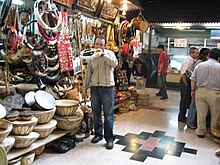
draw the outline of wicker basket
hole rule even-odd
[[[45,138],[49,136],[56,127],[57,123],[57,121],[53,119],[51,121],[46,124],[43,124],[37,125],[34,127],[34,131],[40,134],[39,138]]]
[[[9,135],[12,130],[13,126],[12,126],[11,122],[8,121],[3,119],[0,119],[0,142],[2,142],[5,138],[6,137]]]
[[[36,156],[40,155],[44,150],[45,149],[45,145],[43,145],[38,148],[34,150]]]
[[[31,165],[33,163],[35,156],[35,152],[30,152],[22,156],[21,160],[21,164],[24,165]]]
[[[53,117],[56,111],[56,107],[50,110],[41,110],[31,111],[35,113],[35,114],[34,116],[38,118],[38,122],[36,123],[40,124],[44,124],[49,122]]]
[[[72,116],[67,116],[70,118],[62,117],[61,117],[54,115],[54,119],[57,120],[57,127],[62,130],[72,130],[76,128],[81,121],[82,119],[81,117],[75,118],[76,117],[72,118],[70,117]]]
[[[15,142],[13,147],[18,148],[25,148],[29,146],[39,138],[39,134],[36,132],[32,132],[28,135],[24,136],[12,136],[15,138]]]
[[[38,119],[35,117],[31,117],[33,118],[29,121],[13,121],[12,124],[13,125],[12,134],[17,135],[28,135],[29,133],[33,131],[34,127],[37,123]]]
[[[15,138],[11,136],[7,136],[1,143],[1,144],[5,149],[7,153],[10,151],[13,146],[15,142]]]
[[[56,109],[56,114],[60,116],[69,116],[74,115],[79,105],[79,102],[74,100],[62,99],[60,100],[56,100],[56,105],[57,111]]]

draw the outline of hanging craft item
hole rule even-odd
[[[5,25],[5,19],[6,19],[10,8],[12,3],[12,0],[5,0],[1,3],[3,3],[1,7],[0,18],[0,25],[1,27]]]
[[[36,17],[37,21],[43,28],[47,30],[54,31],[54,32],[57,31],[61,24],[62,18],[62,14],[61,16],[60,10],[59,12],[55,4],[45,0],[37,0],[34,5],[34,13]],[[42,16],[45,14],[49,14],[54,15],[55,19],[57,20],[57,24],[54,26],[48,26],[46,22],[42,19]],[[43,2],[44,4],[43,8],[41,12],[39,12],[39,4],[42,4]]]
[[[141,33],[143,33],[147,31],[149,27],[149,23],[147,21],[143,20],[139,17],[135,18],[134,17],[131,21],[132,25],[134,25],[135,29],[140,30]]]
[[[57,48],[58,52],[60,67],[60,71],[63,72],[70,71],[74,69],[73,66],[73,61],[72,57],[73,58],[72,54],[73,54],[71,45],[69,37],[66,34],[61,41],[60,39],[57,44]],[[68,13],[66,12],[61,12],[63,20],[62,23],[68,25]]]
[[[122,36],[122,37],[126,37],[126,34],[129,23],[129,21],[125,20],[121,22],[120,27],[121,32]]]
[[[9,26],[7,27],[9,28],[5,29],[5,33],[7,33],[8,42],[6,45],[5,40],[5,39],[2,40],[3,46],[4,47],[8,46],[7,47],[7,53],[9,54],[13,54],[16,50],[17,52],[18,41],[18,37],[16,28],[13,26]],[[5,51],[6,53],[6,50]]]
[[[38,22],[35,20],[32,21],[28,22],[25,26],[23,32],[23,38],[24,36],[23,40],[24,44],[30,49],[35,50],[41,50],[45,48],[47,44],[43,38],[38,34],[36,34],[34,33],[34,29],[29,29],[34,26],[30,26],[30,25]]]
[[[60,32],[57,32],[55,35],[55,37],[52,35],[54,35],[52,32],[51,34],[49,30],[49,32],[44,29],[43,28],[38,22],[38,27],[39,31],[44,38],[48,41],[53,41],[57,40],[60,36]],[[57,22],[55,19],[54,20],[54,22]],[[49,34],[50,35],[47,34],[48,32]],[[54,18],[53,16],[51,17]]]

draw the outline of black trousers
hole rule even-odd
[[[184,83],[181,77],[180,84],[180,94],[181,98],[180,100],[179,111],[178,120],[185,120],[186,118],[186,117],[187,108],[188,110],[191,102],[191,91],[190,80],[187,81],[189,81],[188,84],[190,85],[186,86]]]

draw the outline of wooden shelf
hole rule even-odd
[[[73,130],[69,131],[65,131],[57,129],[53,131],[52,134],[50,134],[47,138],[41,139],[38,140],[33,143],[28,147],[26,148],[17,149],[13,148],[12,151],[11,149],[7,155],[7,159],[10,160],[11,160],[22,155],[27,153],[38,148],[39,147],[43,145],[45,145],[65,135],[68,133],[69,133]]]

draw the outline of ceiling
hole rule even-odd
[[[139,0],[140,3],[143,8],[142,13],[148,22],[153,23],[174,23],[183,22],[198,23],[219,22],[220,22],[220,12],[219,8],[220,0],[209,0],[205,1],[191,0]],[[127,19],[131,19],[138,15],[140,11],[136,10],[134,11],[129,11],[127,14]]]

